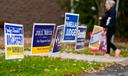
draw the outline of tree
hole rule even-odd
[[[98,23],[97,22],[96,17],[98,16],[96,16],[98,12],[97,7],[95,1],[96,0],[80,0],[76,2],[75,1],[75,5],[77,5],[77,8],[76,6],[75,12],[80,14],[79,20],[81,24],[86,24],[88,28],[88,32],[91,31],[92,31],[94,24]]]
[[[106,8],[103,8],[106,0],[95,0],[95,1],[97,5],[98,11],[98,15],[100,16],[104,15],[105,9]]]
[[[79,13],[80,15],[80,16],[79,20],[81,24],[87,24],[88,30],[87,32],[92,31],[94,25],[97,24],[98,24],[98,16],[100,16],[104,15],[105,9],[104,7],[103,9],[104,5],[104,4],[106,0],[78,0],[80,1],[76,1],[75,0],[74,5],[78,5],[76,6],[75,7],[75,13]],[[117,29],[116,36],[124,38],[128,38],[128,29],[127,31],[128,27],[128,0],[120,0],[119,7],[119,11],[117,19]],[[70,3],[68,3],[67,1],[66,6],[67,7],[69,12],[70,12]],[[64,2],[66,0],[61,0],[64,5],[63,1]],[[68,1],[70,2],[70,0]],[[118,0],[114,0],[116,1]]]
[[[119,11],[118,24],[117,30],[118,29],[117,33],[118,31],[117,35],[121,37],[122,38],[123,38],[127,39],[128,37],[128,29],[127,31],[128,27],[128,0],[120,0],[119,7]]]

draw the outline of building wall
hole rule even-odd
[[[32,28],[33,23],[36,22],[50,22],[58,24],[63,24],[63,17],[65,10],[61,9],[61,8],[58,2],[56,1],[58,0],[0,0],[0,21],[3,22],[12,22],[21,24],[25,24],[23,25],[27,28],[24,29],[28,30],[28,28]],[[4,25],[0,24],[1,27],[4,27],[2,26]]]

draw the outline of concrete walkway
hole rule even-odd
[[[52,54],[54,53],[49,54],[35,55],[31,55],[31,53],[26,51],[25,50],[25,55],[30,56],[43,56],[54,57],[58,57],[64,59],[74,59],[79,60],[90,61],[103,62],[114,62],[119,63],[123,65],[127,65],[128,63],[128,57],[124,58],[122,57],[118,58],[112,57],[108,58],[103,56],[91,55],[80,54],[68,53],[56,53]]]
[[[126,66],[124,65],[128,65],[128,57],[123,58],[123,57],[118,58],[112,57],[108,58],[103,56],[93,55],[77,54],[71,53],[52,53],[46,54],[36,55],[32,55],[30,51],[26,51],[23,53],[27,56],[43,56],[54,57],[58,57],[64,59],[74,59],[79,60],[90,61],[103,62],[116,62],[117,63]],[[0,54],[5,54],[3,53],[5,52],[0,50]]]

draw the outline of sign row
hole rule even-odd
[[[34,23],[33,28],[32,38],[31,47],[31,54],[34,55],[44,54],[51,53],[55,53],[60,51],[61,47],[61,43],[68,42],[74,42],[76,50],[80,50],[84,49],[86,35],[87,27],[85,26],[78,26],[79,15],[78,14],[66,13],[65,14],[65,20],[64,25],[57,26],[57,29],[54,23]],[[19,24],[7,23],[4,24],[4,28],[5,46],[5,59],[9,59],[24,58],[24,29],[23,25]],[[102,50],[106,50],[106,44],[105,37],[106,39],[104,32],[102,32],[103,30],[103,28],[99,26],[95,26],[93,32],[93,34],[90,40],[89,44],[89,48],[93,50],[99,50],[99,47]]]
[[[66,13],[65,14],[65,21],[64,25],[57,26],[57,29],[54,23],[34,23],[33,28],[32,38],[31,47],[31,54],[35,55],[48,53],[51,52],[53,53],[61,51],[60,50],[60,46],[62,42],[76,42],[76,49],[82,49],[84,46],[86,32],[87,28],[84,26],[79,26],[79,29],[78,26],[79,15],[78,14]],[[5,45],[5,58],[7,59],[24,58],[24,29],[23,25],[19,24],[7,23],[4,24],[4,29]]]

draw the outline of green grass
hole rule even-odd
[[[109,63],[105,63],[91,62],[80,61],[68,59],[63,60],[65,59],[56,58],[40,57],[37,56],[33,57],[26,57],[22,60],[6,60],[5,61],[4,56],[0,56],[0,76],[78,76],[80,73],[85,72],[91,71],[91,72],[95,70],[99,70],[100,68],[105,67],[108,65],[109,65]]]
[[[120,56],[123,57],[128,57],[128,50],[122,49],[121,50]],[[113,57],[115,53],[115,51],[112,51],[111,54]]]

